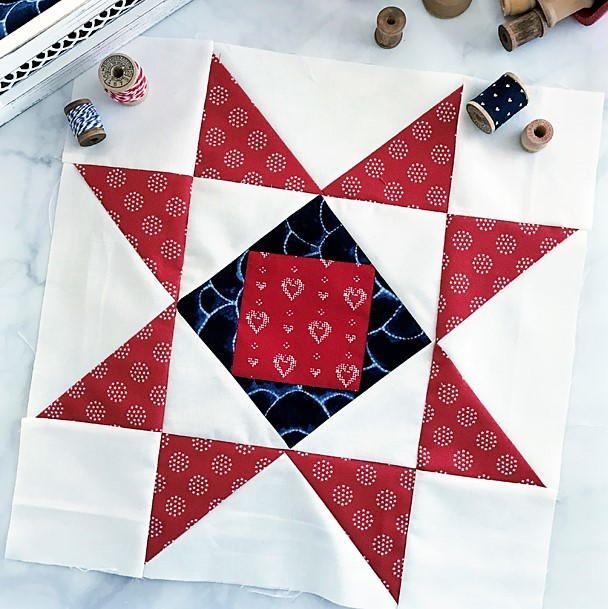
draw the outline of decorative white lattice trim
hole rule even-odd
[[[145,0],[117,0],[114,4],[105,9],[73,31],[48,47],[10,73],[0,78],[0,95],[7,92],[16,84],[20,82],[81,42],[87,39],[120,16]]]

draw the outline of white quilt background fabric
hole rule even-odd
[[[28,419],[24,420],[19,469],[7,557],[101,570],[141,577],[227,582],[309,592],[357,609],[393,608],[395,603],[316,495],[283,456],[203,519],[143,568],[159,434],[75,423]],[[480,399],[546,483],[548,490],[419,471],[410,523],[401,606],[410,609],[453,608],[540,609],[564,431],[586,231],[580,230],[522,275],[440,342]],[[203,42],[142,39],[125,50],[140,58],[150,77],[173,67],[172,58],[185,56],[180,79],[185,91],[173,125],[164,119],[170,93],[159,89],[135,112],[103,100],[98,105],[124,131],[119,144],[83,150],[68,141],[28,416],[33,416],[164,309],[171,301],[70,164],[77,162],[192,173],[212,44]],[[465,81],[463,104],[486,84],[460,75],[414,73],[216,45],[214,49],[320,187],[329,183]],[[600,97],[585,93],[535,88],[529,113],[545,113],[560,129],[547,155],[534,157],[514,151],[514,129],[503,128],[490,140],[461,114],[450,213],[589,228],[598,142],[594,129],[584,130],[569,108],[582,105],[592,125],[601,122]],[[441,271],[445,214],[330,198],[327,202],[430,337],[434,337]],[[415,466],[433,345],[427,346],[297,445],[300,450]],[[283,448],[285,443],[186,322],[177,316],[163,430],[168,432]],[[195,178],[180,296],[188,294],[315,195]],[[91,72],[76,81],[74,95],[90,95],[95,83]],[[61,341],[66,353],[59,359],[54,354]],[[574,151],[582,151],[575,164],[568,161]]]
[[[160,434],[84,423],[38,419],[24,419],[22,425],[21,446],[11,522],[6,551],[7,558],[105,571],[136,577],[142,577]]]
[[[90,98],[107,124],[108,137],[101,144],[86,148],[80,147],[71,133],[67,132],[63,160],[67,163],[81,163],[150,170],[160,170],[189,176],[193,172],[204,100],[212,47],[211,43],[203,41],[172,39],[159,39],[139,38],[126,45],[123,51],[137,60],[145,71],[150,83],[144,106],[135,107],[118,104],[105,95],[98,79],[97,68],[92,68],[74,81],[72,99]]]
[[[456,609],[517,609],[525,607],[541,607],[556,492],[542,488],[424,472],[419,472],[410,523],[404,570],[409,575],[404,579],[399,609],[429,609],[437,607]]]

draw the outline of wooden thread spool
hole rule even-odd
[[[387,49],[394,48],[401,42],[403,35],[403,31],[406,25],[406,14],[399,8],[392,5],[381,10],[377,16],[377,25],[374,36],[377,44],[381,47]]]
[[[505,49],[510,52],[519,47],[537,38],[542,38],[545,34],[547,29],[547,25],[542,12],[536,8],[498,27],[498,34],[500,42]]]
[[[553,127],[551,123],[544,119],[535,119],[528,124],[522,131],[520,139],[522,147],[529,152],[538,152],[547,145],[552,138],[554,133]]]
[[[502,125],[510,120],[528,104],[528,95],[524,84],[517,75],[507,72],[466,104],[466,110],[473,123],[482,131],[487,134],[491,134]]]
[[[473,0],[423,0],[423,3],[428,12],[434,16],[442,19],[451,18],[458,16],[467,10]]]
[[[581,9],[590,8],[593,4],[595,0],[538,0],[538,3],[543,13],[549,27],[553,27],[560,21],[570,16]]]
[[[536,7],[537,0],[501,0],[501,6],[504,16],[514,16],[522,14]]]
[[[110,91],[117,93],[123,92],[132,87],[136,80],[138,75],[138,68],[136,62],[128,56],[123,54],[113,54],[104,58],[100,64],[98,70],[98,77],[104,89]]]
[[[69,103],[64,108],[64,113],[67,118],[73,133],[82,147],[86,147],[98,144],[106,138],[106,134],[99,116],[90,99],[86,98],[82,98]],[[89,115],[80,122],[73,117],[79,113],[78,108],[83,109],[89,107]]]

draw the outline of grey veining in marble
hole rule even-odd
[[[419,0],[400,1],[409,18],[404,41],[395,50],[381,50],[372,41],[374,19],[387,0],[196,0],[150,31],[150,35],[210,39],[274,50],[401,67],[470,73],[490,79],[510,68],[529,82],[608,92],[608,19],[588,29],[570,20],[544,38],[509,55],[500,48],[495,31],[500,18],[497,0],[475,0],[465,15],[450,21],[439,21],[426,14]],[[51,233],[54,195],[58,182],[65,124],[62,109],[70,94],[67,86],[0,129],[0,556],[3,555],[16,467],[19,420],[24,415],[42,299]],[[565,443],[563,471],[548,573],[545,609],[599,609],[608,606],[608,461],[605,450],[608,431],[608,347],[608,288],[608,134],[602,144],[594,229],[591,233],[580,316],[571,406]],[[0,560],[0,609],[115,609],[119,608],[176,609],[327,609],[332,605],[310,595],[270,595],[238,587],[136,580],[104,574]]]

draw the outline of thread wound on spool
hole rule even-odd
[[[378,14],[376,22],[376,28],[374,36],[376,43],[383,48],[393,48],[401,42],[403,35],[403,31],[406,24],[406,15],[400,8],[393,6],[383,8]]]
[[[507,72],[483,91],[466,105],[467,112],[475,125],[485,133],[491,134],[503,124],[508,121],[528,104],[528,96],[523,83],[514,73]]]
[[[98,74],[101,85],[108,96],[119,103],[127,105],[136,105],[145,99],[148,89],[148,80],[141,66],[129,56],[122,54],[114,54],[105,58],[101,63],[98,70]]]
[[[71,130],[81,146],[89,146],[94,145],[102,141],[106,136],[101,118],[97,110],[90,99],[84,98],[72,102],[65,106],[64,111]]]
[[[553,127],[551,123],[545,119],[535,119],[529,123],[522,131],[520,138],[521,144],[524,149],[529,152],[538,152],[548,144],[552,138],[554,133]]]

